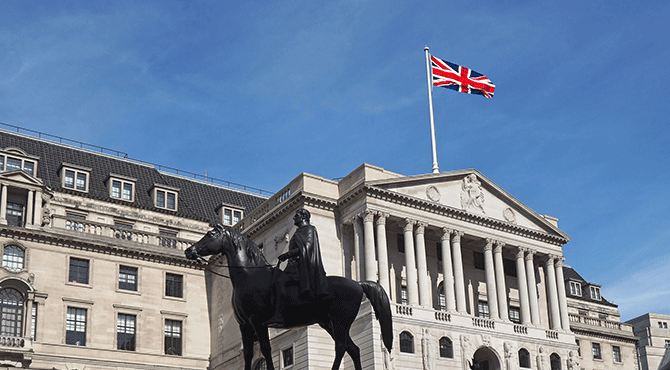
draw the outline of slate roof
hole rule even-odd
[[[589,283],[570,266],[563,265],[563,270],[566,288],[566,292],[569,298],[575,299],[591,303],[600,304],[617,308],[619,306],[606,300],[602,295],[602,290],[601,293],[601,300],[596,300],[591,298],[589,286],[592,285],[600,286],[598,285]],[[580,282],[582,291],[581,297],[572,295],[570,294],[570,290],[569,281],[575,281]]]
[[[108,202],[115,203],[207,222],[216,218],[215,209],[222,203],[244,209],[246,215],[267,200],[266,196],[203,181],[189,178],[158,170],[153,165],[112,155],[96,152],[25,135],[14,133],[0,129],[0,150],[12,147],[21,149],[29,155],[39,157],[37,168],[37,177],[53,190]],[[90,168],[89,183],[89,192],[85,193],[62,187],[59,170],[63,164],[68,164]],[[135,199],[132,203],[110,197],[106,181],[110,174],[119,175],[135,179]],[[179,189],[177,212],[154,207],[150,192],[155,184]]]

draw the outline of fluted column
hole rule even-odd
[[[487,291],[487,296],[490,315],[491,319],[499,319],[500,317],[498,307],[497,295],[495,277],[494,268],[494,264],[492,252],[493,246],[493,240],[487,238],[487,243],[484,248],[485,271]]]
[[[443,293],[445,297],[446,311],[454,311],[456,308],[454,285],[454,279],[452,263],[452,255],[450,245],[450,241],[452,230],[443,227],[443,232],[441,240],[442,261],[443,273]]]
[[[7,212],[7,197],[8,187],[6,184],[2,184],[1,192],[0,197],[0,223],[3,224],[7,224],[6,218]]]
[[[369,281],[377,281],[377,276],[375,255],[374,236],[374,218],[375,212],[370,210],[366,210],[363,212],[364,236],[364,251],[365,279]]]
[[[531,317],[529,300],[528,285],[524,263],[524,256],[526,249],[519,247],[517,251],[516,258],[517,277],[519,289],[520,310],[521,316],[521,320],[522,324],[526,325],[531,323]]]
[[[427,307],[431,307],[431,298],[430,285],[428,277],[426,252],[425,243],[425,228],[428,224],[421,222],[417,222],[415,230],[416,250],[416,255],[418,275],[419,290],[420,302],[421,306]]]
[[[26,225],[32,225],[33,223],[34,200],[34,191],[29,189],[28,193],[26,209],[26,222],[25,220]]]
[[[563,330],[568,331],[569,329],[569,319],[567,307],[567,300],[566,296],[565,283],[563,271],[563,265],[564,257],[558,257],[555,262],[556,278],[558,289],[558,293],[559,305],[561,317],[561,325]]]
[[[554,262],[554,255],[549,255],[546,260],[546,274],[548,286],[547,285],[550,306],[551,328],[556,330],[557,329],[561,329],[561,321],[559,308],[558,295]]]
[[[456,230],[453,234],[452,252],[454,273],[454,285],[456,297],[456,308],[459,313],[467,313],[467,308],[463,267],[461,248],[461,238],[465,233]]]
[[[361,253],[361,241],[363,232],[360,217],[356,215],[353,220],[353,228],[354,233],[353,237],[354,245],[355,271],[356,274],[355,279],[362,282],[364,276],[362,273],[363,268],[363,264],[361,262],[362,258]]]
[[[389,214],[380,212],[376,221],[377,233],[377,255],[379,278],[380,285],[386,290],[387,294],[390,292],[389,271],[388,252],[386,234],[386,220],[389,216]]]
[[[496,283],[498,303],[500,318],[504,320],[509,320],[509,316],[507,300],[507,294],[505,281],[505,277],[502,254],[503,242],[497,241],[494,250],[494,260]]]
[[[528,283],[528,290],[529,300],[531,312],[531,320],[533,325],[540,325],[539,305],[538,300],[534,265],[533,260],[535,251],[529,250],[525,258],[526,268],[526,272]]]
[[[407,219],[404,229],[405,259],[408,300],[411,305],[419,305],[419,298],[417,280],[417,276],[413,237],[414,221]]]

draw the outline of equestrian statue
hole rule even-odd
[[[321,257],[317,231],[310,223],[310,213],[304,209],[299,209],[293,219],[297,229],[290,241],[288,251],[279,256],[277,267],[270,265],[253,241],[232,228],[217,224],[199,241],[185,251],[186,258],[203,262],[205,256],[220,254],[225,255],[233,288],[232,306],[242,337],[245,370],[251,370],[254,341],[258,341],[268,370],[274,370],[268,327],[283,328],[294,328],[318,324],[328,332],[335,342],[335,358],[332,369],[338,370],[345,352],[351,357],[356,370],[361,370],[360,351],[350,336],[349,331],[356,317],[364,295],[369,299],[380,325],[384,345],[389,352],[392,348],[393,334],[391,309],[387,294],[378,283],[369,281],[357,282],[341,276],[326,276]],[[279,263],[288,260],[285,270],[278,269]]]

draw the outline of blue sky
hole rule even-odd
[[[0,122],[122,151],[136,158],[275,192],[303,171],[329,178],[341,177],[365,162],[408,176],[432,171],[424,47],[428,44],[433,55],[486,74],[497,86],[492,100],[437,88],[434,93],[438,155],[441,171],[475,168],[538,213],[559,217],[559,227],[573,239],[563,248],[568,261],[586,280],[603,285],[603,296],[619,305],[623,320],[648,312],[670,314],[670,145],[668,92],[670,49],[670,2],[592,1],[455,1],[427,2],[389,1],[244,1],[111,1],[0,1]]]

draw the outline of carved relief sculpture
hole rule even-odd
[[[422,338],[421,342],[423,355],[423,370],[430,370],[435,369],[433,350],[432,349],[431,343],[433,343],[433,339],[428,330],[424,328],[422,334]]]
[[[513,342],[507,341],[504,344],[504,350],[506,365],[508,370],[514,370],[518,369],[518,361],[516,357],[517,355],[516,348]]]
[[[568,370],[578,370],[580,369],[579,365],[578,358],[574,351],[569,351],[569,356],[567,362],[567,366]]]
[[[473,209],[482,213],[485,213],[483,205],[484,201],[484,194],[481,186],[481,182],[477,178],[475,174],[470,174],[464,178],[462,183],[461,200],[461,205],[462,209],[469,211]]]
[[[549,365],[547,355],[543,347],[539,347],[537,358],[538,369],[541,370],[549,370]]]

